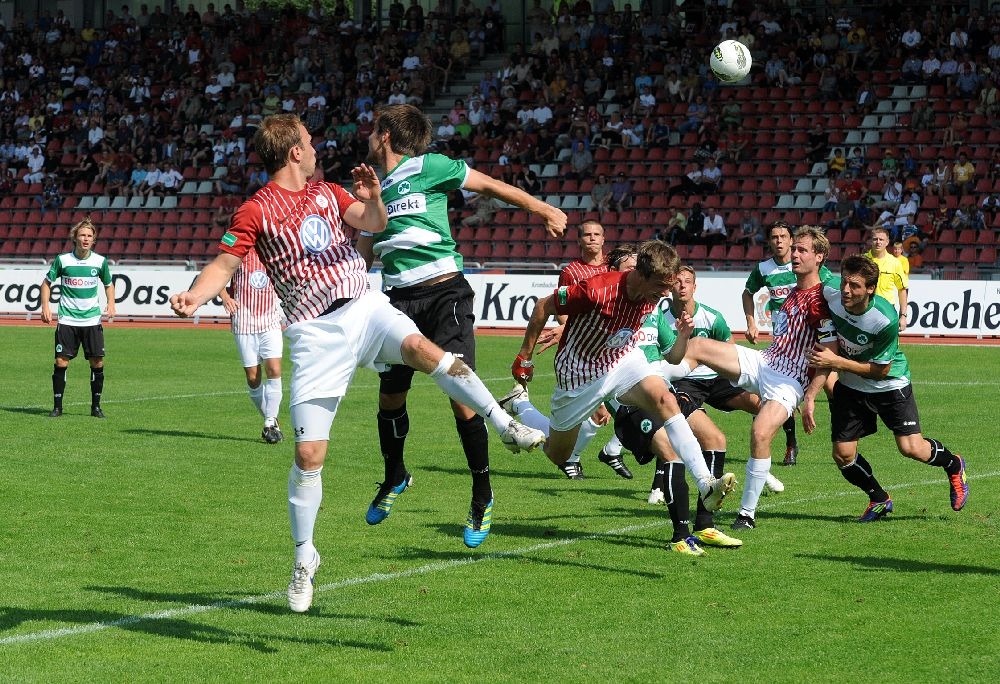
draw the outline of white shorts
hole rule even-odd
[[[796,408],[803,400],[804,390],[798,381],[769,367],[764,361],[760,351],[736,344],[740,367],[740,376],[736,386],[759,395],[762,401],[776,401],[784,407],[789,417],[793,415]]]
[[[554,389],[550,405],[550,429],[562,432],[568,431],[585,421],[605,400],[618,398],[648,376],[659,376],[659,369],[649,363],[644,353],[635,348],[628,353],[604,376],[571,390]]]
[[[282,333],[280,327],[275,329],[259,333],[243,334],[234,334],[234,336],[243,367],[248,368],[256,367],[263,359],[281,358],[283,353],[283,346]]]
[[[289,356],[292,362],[290,406],[316,398],[344,396],[357,367],[365,367],[378,371],[386,370],[389,365],[402,363],[401,344],[407,336],[420,333],[413,321],[390,304],[388,298],[380,292],[371,291],[322,317],[292,324],[284,330],[289,342]]]

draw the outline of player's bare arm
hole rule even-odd
[[[908,288],[900,288],[898,292],[899,302],[899,319],[898,328],[899,332],[903,332],[906,328],[908,323],[907,315],[908,309]]]
[[[234,314],[239,308],[239,304],[229,293],[229,289],[228,286],[220,291],[219,296],[222,301],[223,306],[227,313]]]
[[[113,282],[105,287],[105,291],[107,299],[107,306],[104,312],[108,323],[112,323],[116,314],[115,297],[115,290]]]
[[[888,376],[891,365],[887,363],[863,362],[850,359],[840,355],[825,346],[818,344],[807,355],[810,365],[820,369],[826,369],[841,372],[849,372],[868,379],[881,380]]]
[[[676,365],[683,361],[687,350],[687,344],[694,330],[694,322],[692,317],[685,311],[680,316],[675,318],[675,328],[678,334],[676,341],[669,351],[664,357],[668,363]],[[698,364],[689,362],[691,368]]]
[[[756,323],[755,309],[753,299],[753,294],[745,289],[742,294],[742,303],[747,325],[747,329],[745,332],[745,336],[748,342],[752,344],[756,344],[759,334]]]
[[[521,189],[489,176],[471,168],[464,187],[469,190],[492,196],[505,202],[539,215],[545,220],[547,234],[552,237],[560,237],[564,234],[567,223],[566,214],[559,209],[548,204],[534,197]]]
[[[832,368],[823,368],[817,367],[817,371],[805,391],[801,406],[802,424],[807,434],[811,434],[816,429],[815,410],[815,399],[826,383]],[[833,355],[839,357],[839,346],[835,340],[830,342],[818,343],[816,346]]]
[[[512,374],[516,381],[523,385],[531,381],[533,373],[532,355],[539,336],[550,317],[556,314],[554,297],[551,295],[536,302],[526,328],[523,339],[521,348],[511,368]]]
[[[544,329],[539,336],[536,345],[536,353],[540,354],[550,348],[559,344],[563,333],[567,316],[558,316],[559,325],[551,328]]]
[[[51,286],[46,278],[41,284],[40,297],[41,308],[40,310],[41,320],[47,324],[52,322],[53,318],[50,305],[51,291]]]
[[[361,201],[352,205],[344,212],[344,218],[347,223],[356,229],[374,234],[382,232],[386,227],[388,218],[385,206],[381,198],[381,187],[375,168],[367,164],[361,164],[351,170],[353,181],[352,192]]]
[[[203,269],[191,289],[171,296],[170,300],[171,308],[178,317],[189,317],[202,305],[217,295],[227,285],[242,262],[242,258],[223,252]]]
[[[367,269],[370,270],[375,258],[373,247],[374,241],[374,235],[366,231],[361,231],[355,244],[355,248],[365,260]]]

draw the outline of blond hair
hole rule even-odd
[[[69,232],[69,236],[74,243],[76,242],[79,231],[86,228],[91,230],[94,234],[95,242],[98,236],[98,231],[96,225],[92,222],[91,218],[87,216],[71,228]]]

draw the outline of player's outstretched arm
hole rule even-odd
[[[475,192],[492,196],[505,202],[539,215],[545,220],[547,233],[552,237],[560,237],[564,234],[567,223],[566,214],[559,209],[548,204],[534,197],[523,190],[470,168],[469,174],[464,187]]]
[[[528,322],[519,352],[512,366],[512,374],[517,381],[523,385],[530,381],[533,374],[533,364],[532,357],[534,348],[543,329],[550,317],[556,313],[554,297],[551,295],[537,301]]]
[[[203,269],[190,290],[175,294],[170,297],[171,308],[178,317],[188,317],[194,314],[199,307],[216,295],[227,285],[242,262],[242,258],[223,252]]]

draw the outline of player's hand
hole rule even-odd
[[[551,211],[547,212],[545,216],[547,234],[551,237],[562,237],[565,231],[567,223],[567,216],[563,211],[554,207],[550,207]]]
[[[904,332],[907,327],[907,319],[903,317],[899,317],[898,328],[899,332]]]
[[[525,359],[522,355],[518,354],[511,368],[512,375],[516,381],[523,385],[531,381],[533,377],[534,365],[532,359]]]
[[[41,319],[43,323],[47,324],[51,323],[53,319],[49,305],[43,305],[40,313]]]
[[[806,355],[808,361],[811,366],[822,369],[832,369],[837,370],[837,362],[840,357],[830,349],[817,343]]]
[[[178,317],[187,318],[194,314],[199,306],[192,297],[189,291],[185,291],[178,294],[172,295],[170,298],[171,309]]]
[[[109,302],[108,306],[106,308],[103,312],[107,319],[107,323],[112,324],[116,315],[116,310],[115,306],[113,302]]]
[[[680,317],[676,319],[676,323],[675,325],[678,335],[689,338],[693,333],[694,329],[693,318],[685,311]]]
[[[561,339],[564,329],[563,324],[552,328],[544,330],[539,336],[536,343],[535,353],[540,354],[552,347],[558,345]]]
[[[600,426],[604,426],[609,424],[612,418],[609,410],[602,404],[594,413],[591,418],[595,425]]]
[[[228,298],[223,301],[223,306],[226,312],[231,315],[236,313],[239,309],[240,305],[238,301],[232,298]]]
[[[745,335],[746,340],[752,344],[756,344],[759,334],[759,332],[755,324],[749,322]]]
[[[363,163],[351,169],[353,184],[352,190],[354,195],[361,201],[369,201],[377,199],[381,197],[381,190],[379,178],[374,168],[370,165]]]
[[[803,400],[801,407],[801,411],[803,428],[807,434],[812,434],[816,427],[815,414],[815,403],[813,398],[807,397]]]

